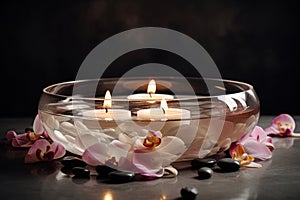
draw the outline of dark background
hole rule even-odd
[[[38,101],[43,88],[53,83],[74,80],[77,72],[83,60],[93,48],[107,38],[122,31],[137,27],[150,26],[164,27],[179,31],[191,37],[202,45],[208,52],[217,65],[224,79],[232,79],[250,83],[254,86],[260,99],[262,114],[277,114],[281,113],[300,114],[300,104],[296,97],[299,84],[298,70],[299,66],[299,6],[287,1],[178,1],[133,1],[115,0],[109,1],[97,0],[85,0],[83,1],[28,1],[20,2],[8,1],[1,4],[0,21],[1,19],[0,45],[1,55],[0,59],[1,73],[1,106],[0,117],[33,117],[37,112]],[[182,70],[186,76],[194,76],[193,71],[186,70],[186,64],[169,55],[163,56],[154,51],[141,51],[134,55],[128,55],[117,60],[115,65],[122,63],[123,68],[119,67],[105,73],[105,77],[121,76],[124,70],[152,59],[162,63],[178,65],[182,65]]]

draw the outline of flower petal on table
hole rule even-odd
[[[253,160],[254,162],[254,157],[250,155],[247,154],[244,148],[241,144],[233,144],[230,149],[229,152],[232,158],[235,160],[239,161],[241,165],[246,166],[244,165],[249,165]]]
[[[268,147],[264,144],[254,141],[248,141],[243,145],[246,152],[250,155],[257,159],[263,160],[270,159],[272,157],[272,153]]]
[[[292,136],[295,129],[295,122],[292,116],[291,116],[287,114],[282,114],[280,115],[279,115],[272,120],[270,127],[266,128],[265,130],[268,134],[273,135],[286,137],[284,136]]]
[[[51,144],[51,149],[53,149],[54,153],[54,159],[57,159],[62,157],[66,154],[66,150],[63,145],[55,141]]]
[[[60,144],[56,142],[53,142],[51,145],[48,140],[43,139],[39,139],[41,140],[38,140],[32,145],[27,154],[25,157],[25,163],[33,163],[43,161],[51,161],[51,160],[59,158],[65,155],[66,152],[63,146]]]
[[[263,166],[261,164],[254,162],[249,163],[251,164],[245,165],[244,164],[245,167],[252,168],[260,168]]]
[[[243,144],[244,144],[249,141],[251,140],[254,141],[261,142],[265,140],[267,136],[267,134],[261,127],[257,126],[255,126],[252,131],[247,134],[238,141],[238,143]]]
[[[16,132],[12,130],[8,131],[6,134],[6,138],[9,143],[11,143],[13,139],[17,136]]]
[[[33,144],[32,143],[28,137],[28,133],[24,133],[22,134],[17,134],[15,138],[12,139],[12,146],[15,147],[29,147]]]

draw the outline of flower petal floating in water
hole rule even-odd
[[[60,158],[64,156],[66,152],[65,148],[60,144],[56,142],[51,143],[48,141],[44,139],[39,139],[33,144],[29,150],[27,155],[25,157],[25,163],[33,163],[43,161],[51,161],[51,160]]]
[[[129,151],[131,147],[130,145],[117,140],[113,140],[112,142],[108,144],[101,142],[95,143],[97,144],[92,145],[86,149],[82,156],[82,159],[87,163],[92,166],[94,166],[106,164],[110,164],[112,168],[113,166],[114,168],[121,167],[123,166],[118,166],[120,158],[126,158]]]
[[[161,138],[160,136],[157,132],[150,130],[149,129],[148,134],[144,140],[143,143],[144,146],[150,148],[154,148],[158,146],[158,144],[159,146],[161,142]]]
[[[160,132],[148,131],[148,134],[144,136],[136,136],[131,137],[120,132],[122,141],[114,140],[110,143],[99,142],[87,148],[83,154],[82,158],[87,164],[95,166],[104,164],[119,170],[126,170],[133,171],[145,176],[160,177],[164,175],[164,167],[169,166],[171,162],[175,161],[186,149],[184,142],[180,139],[173,136],[161,137],[162,135]]]
[[[296,125],[294,119],[290,115],[286,114],[283,114],[279,115],[272,120],[270,127],[266,128],[265,131],[270,135],[278,136],[282,137],[286,137],[291,136],[300,137],[300,134],[296,133],[294,133],[295,127]]]

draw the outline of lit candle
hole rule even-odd
[[[105,96],[103,104],[103,109],[88,110],[81,113],[83,117],[91,118],[95,118],[107,120],[123,120],[130,119],[131,117],[131,113],[129,110],[121,109],[111,109],[112,107],[112,98],[110,93],[107,89]]]
[[[163,94],[156,94],[156,83],[154,79],[150,80],[148,85],[147,92],[148,93],[142,93],[130,95],[127,98],[131,100],[162,100],[163,98],[169,100],[175,98],[171,95]]]
[[[172,108],[168,108],[168,106],[166,100],[167,99],[162,98],[160,108],[156,108],[144,109],[137,111],[137,119],[142,120],[160,120],[164,121],[168,120],[172,120],[189,119],[190,117],[190,111],[186,110],[187,109]]]

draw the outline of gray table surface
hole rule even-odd
[[[18,149],[13,149],[5,144],[5,137],[6,131],[12,129],[21,132],[27,127],[31,125],[33,119],[25,118],[15,119],[0,119],[0,199],[47,199],[51,200],[82,199],[86,200],[90,199],[105,200],[133,199],[152,200],[180,199],[180,189],[185,186],[196,186],[199,192],[197,199],[300,199],[300,139],[292,138],[274,138],[274,142],[276,149],[273,153],[273,158],[267,161],[262,162],[263,167],[258,169],[243,168],[237,172],[225,173],[214,173],[212,179],[202,180],[196,179],[196,172],[190,169],[180,170],[178,176],[174,178],[164,178],[148,181],[137,181],[121,184],[114,184],[104,183],[100,181],[94,175],[89,179],[73,179],[70,177],[62,176],[59,169],[61,166],[59,161],[53,162],[27,165],[22,163],[26,151]],[[273,117],[271,116],[260,116],[259,125],[266,128],[270,123]],[[297,124],[298,133],[300,129],[300,116],[294,116]]]

